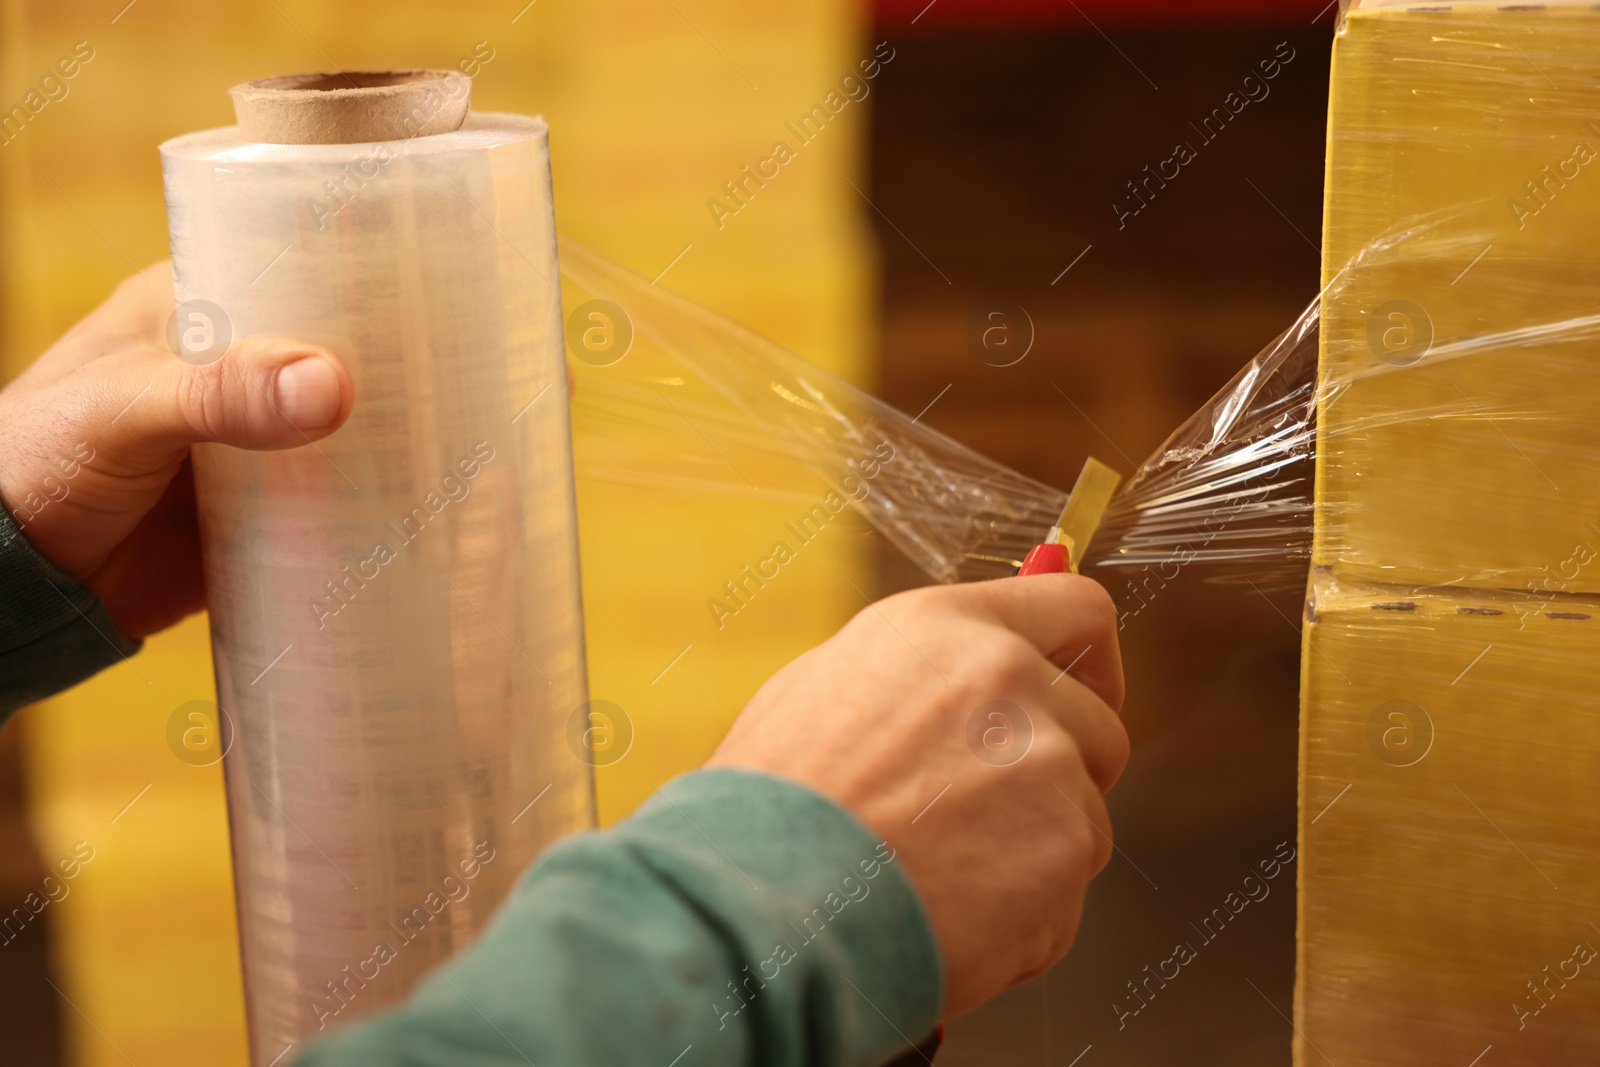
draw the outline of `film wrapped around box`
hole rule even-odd
[[[1348,7],[1335,43],[1330,105],[1313,562],[1302,657],[1301,889],[1297,1064],[1588,1063],[1600,1061],[1600,925],[1600,674],[1594,669],[1600,645],[1600,371],[1595,289],[1600,273],[1600,87],[1600,12],[1588,3],[1418,5],[1366,0]]]
[[[389,1003],[474,935],[536,853],[557,835],[593,824],[592,768],[583,751],[586,684],[571,451],[547,132],[540,119],[488,114],[442,133],[398,127],[389,141],[304,144],[260,143],[230,127],[181,137],[162,146],[176,283],[175,347],[186,360],[219,359],[231,338],[274,334],[326,344],[352,371],[357,399],[349,424],[318,444],[265,455],[210,445],[193,451],[219,701],[228,747],[225,764],[253,1062],[271,1064],[314,1033]]]
[[[1265,588],[1303,587],[1298,966],[1293,1038],[1295,1064],[1600,1063],[1600,707],[1600,347],[1600,81],[1600,13],[1591,3],[1489,4],[1363,0],[1346,5],[1334,47],[1321,296],[1126,480],[1080,565],[1112,590],[1126,623],[1167,583],[1203,577],[1233,582],[1270,612]],[[719,327],[575,256],[573,276],[625,308],[747,416],[729,419],[722,440],[763,434],[821,472],[869,442],[888,440],[896,457],[857,510],[940,581],[1003,575],[1046,530],[1062,494],[1010,472],[728,326]]]

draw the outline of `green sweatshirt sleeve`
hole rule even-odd
[[[100,601],[90,591],[60,571],[34,549],[6,511],[0,507],[0,721],[22,707],[67,688],[137,652],[141,644],[123,636]]]
[[[670,782],[630,818],[608,831],[574,836],[552,847],[529,871],[475,944],[424,980],[406,1004],[351,1024],[300,1055],[297,1067],[516,1067],[718,1067],[882,1064],[927,1037],[942,1004],[942,965],[934,935],[916,891],[894,852],[840,807],[796,783],[750,771],[716,768]]]

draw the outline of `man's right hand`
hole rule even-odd
[[[946,970],[945,1018],[960,1015],[1007,988],[1041,973],[1066,954],[1077,932],[1088,882],[1112,855],[1111,830],[1103,797],[1127,763],[1129,741],[1118,715],[1124,692],[1113,605],[1105,591],[1091,580],[1071,575],[1040,575],[947,587],[926,588],[890,597],[862,611],[834,637],[782,669],[759,690],[707,765],[748,767],[790,778],[836,800],[892,846],[920,892],[942,947]]]

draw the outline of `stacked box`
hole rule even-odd
[[[1571,597],[1556,610],[1538,598],[1487,592],[1436,592],[1347,583],[1324,573],[1313,584],[1304,633],[1301,892],[1296,1064],[1467,1065],[1492,1044],[1496,1063],[1563,1064],[1600,1062],[1600,917],[1600,681],[1600,597]]]
[[[1600,1063],[1600,924],[1600,535],[1600,365],[1595,300],[1600,266],[1600,11],[1587,4],[1505,5],[1359,0],[1347,10],[1335,47],[1330,113],[1314,563],[1303,644],[1301,811],[1302,854],[1296,1064]]]
[[[1405,5],[1365,1],[1348,12],[1334,48],[1323,257],[1325,285],[1316,559],[1362,579],[1522,589],[1567,557],[1578,538],[1600,536],[1586,523],[1600,520],[1600,480],[1591,477],[1600,442],[1593,344],[1600,335],[1595,288],[1600,272],[1600,86],[1591,69],[1600,52],[1600,12],[1587,3],[1491,9],[1488,4]],[[1567,591],[1600,591],[1600,567],[1569,580]]]

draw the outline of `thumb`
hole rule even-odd
[[[271,338],[237,341],[216,361],[192,364],[159,349],[147,349],[124,356],[110,376],[116,381],[106,400],[121,410],[111,414],[106,437],[107,452],[132,460],[165,457],[200,442],[216,442],[254,450],[280,450],[307,444],[330,434],[347,420],[354,401],[354,383],[345,365],[330,350],[304,342]]]

